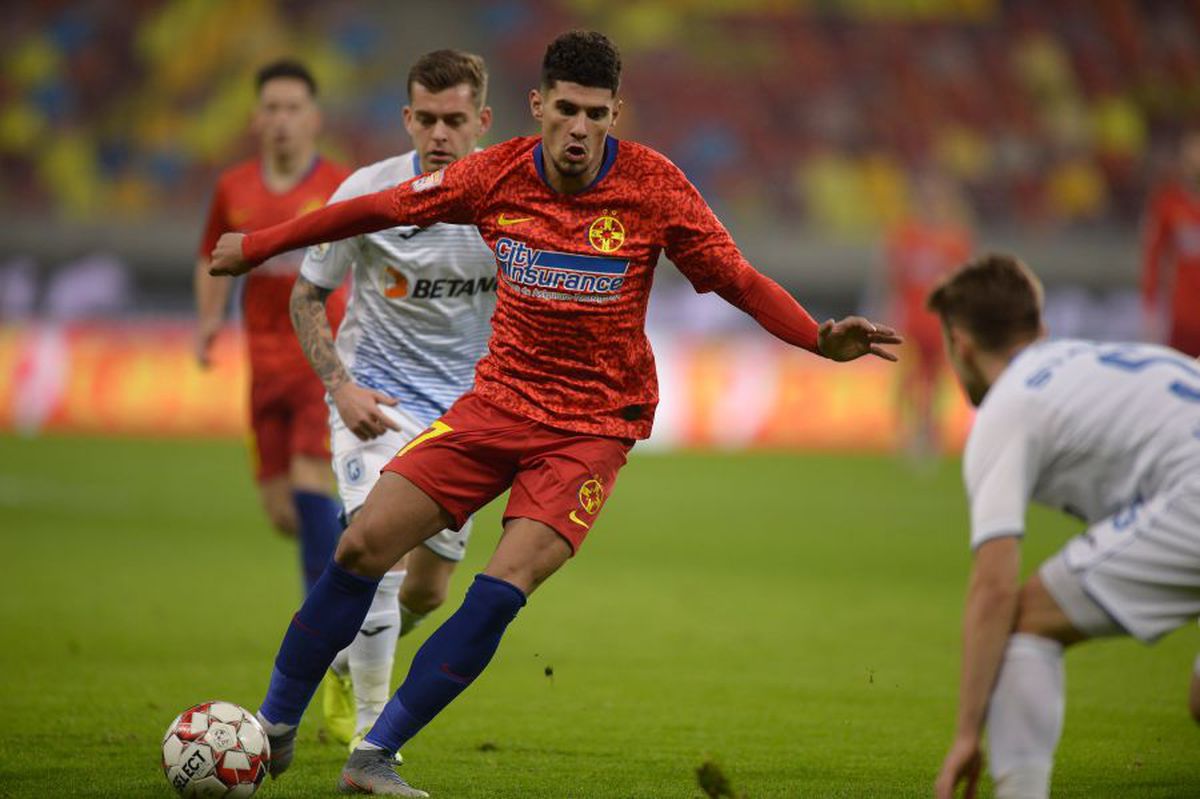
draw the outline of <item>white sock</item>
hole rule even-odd
[[[390,686],[396,645],[401,625],[398,600],[398,593],[406,572],[388,572],[382,579],[359,632],[347,650],[350,670],[356,702],[357,730],[371,727],[381,713],[391,695]]]
[[[336,656],[330,667],[336,674],[343,677],[348,673],[349,667],[349,646],[339,652]]]
[[[255,715],[267,734],[271,736],[278,736],[296,728],[298,725],[271,722],[264,717],[261,711],[257,711]]]
[[[400,637],[406,635],[418,626],[426,618],[427,614],[416,613],[408,608],[401,602],[399,608],[401,623]]]
[[[1054,755],[1062,730],[1065,704],[1064,693],[1063,648],[1058,642],[1037,636],[1018,633],[1011,636],[991,700],[987,720],[990,769],[996,788],[995,799],[1044,799],[1048,797]]]

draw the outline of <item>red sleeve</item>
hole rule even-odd
[[[729,284],[742,270],[749,267],[730,235],[697,190],[678,169],[671,166],[673,173],[666,178],[669,182],[659,209],[667,218],[665,233],[665,254],[701,294]]]
[[[818,354],[818,323],[782,286],[747,265],[729,284],[716,289],[716,293],[728,302],[751,316],[768,332],[787,343]]]
[[[275,255],[319,243],[338,240],[399,225],[425,226],[438,222],[454,224],[475,224],[475,201],[482,193],[482,176],[481,159],[485,151],[464,158],[437,172],[415,178],[392,188],[329,205],[286,222],[247,235],[242,244],[243,257],[249,262],[257,264]]]
[[[200,258],[209,258],[220,236],[230,230],[226,217],[224,184],[225,180],[221,179],[217,183],[210,206],[198,254]]]
[[[1169,206],[1167,197],[1161,195],[1152,203],[1145,227],[1142,276],[1142,299],[1145,306],[1157,305],[1160,288],[1161,274],[1160,264],[1168,246],[1169,226]]]
[[[730,235],[693,185],[676,169],[665,207],[670,215],[666,230],[666,255],[689,280],[698,292],[714,291],[728,302],[753,317],[764,329],[787,343],[817,353],[817,323],[791,295],[774,281],[758,272],[746,261]]]

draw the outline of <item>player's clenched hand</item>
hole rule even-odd
[[[902,338],[897,335],[895,330],[889,327],[875,324],[862,317],[851,316],[838,321],[828,320],[820,326],[818,334],[818,347],[821,354],[834,361],[850,361],[869,354],[894,362],[898,360],[897,356],[879,345],[902,343]]]
[[[369,440],[381,436],[387,429],[400,430],[399,426],[380,410],[379,405],[395,406],[398,401],[383,393],[357,385],[351,381],[343,384],[331,394],[343,423],[361,440]]]
[[[252,269],[253,265],[244,260],[242,254],[242,244],[245,234],[237,233],[225,233],[219,239],[211,255],[209,274],[216,276],[224,275],[233,276],[244,274]]]
[[[982,756],[980,751],[978,738],[956,738],[948,752],[934,786],[935,799],[953,799],[956,788],[960,783],[966,783],[962,799],[975,799],[982,767]]]

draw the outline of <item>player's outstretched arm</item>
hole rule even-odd
[[[970,579],[963,620],[963,654],[957,727],[954,739],[935,782],[936,799],[952,799],[957,785],[965,783],[964,797],[974,797],[983,764],[980,746],[988,703],[998,675],[1008,639],[1016,619],[1018,603],[1020,554],[1018,537],[1007,536],[986,540],[976,551]]]
[[[849,317],[837,322],[830,320],[819,326],[807,311],[779,284],[748,266],[744,266],[729,283],[717,290],[718,295],[754,318],[766,330],[787,343],[815,352],[836,361],[849,361],[868,354],[892,361],[898,360],[894,354],[882,347],[888,344],[897,344],[902,341],[891,328],[874,324],[862,317]]]
[[[220,238],[213,252],[210,273],[214,275],[242,275],[274,255],[318,243],[333,241],[394,226],[398,221],[393,204],[396,188],[382,191],[331,204],[286,222],[248,234],[227,233]]]
[[[331,292],[299,275],[294,285],[290,300],[290,315],[303,352],[334,401],[343,422],[359,439],[366,440],[378,437],[388,429],[399,430],[399,426],[379,410],[378,404],[395,405],[397,401],[383,393],[357,385],[346,370],[336,351],[332,331],[326,312],[325,303]]]

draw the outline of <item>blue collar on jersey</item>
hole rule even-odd
[[[413,170],[414,176],[418,176],[423,174],[423,170],[422,170],[419,157],[419,153],[415,150],[413,152]]]
[[[619,140],[609,135],[605,142],[605,153],[601,167],[596,176],[590,184],[576,194],[581,194],[594,188],[608,173],[615,162],[619,147]],[[535,168],[542,181],[553,191],[553,187],[549,183],[546,177],[544,167],[542,142],[539,141],[532,152]]]

